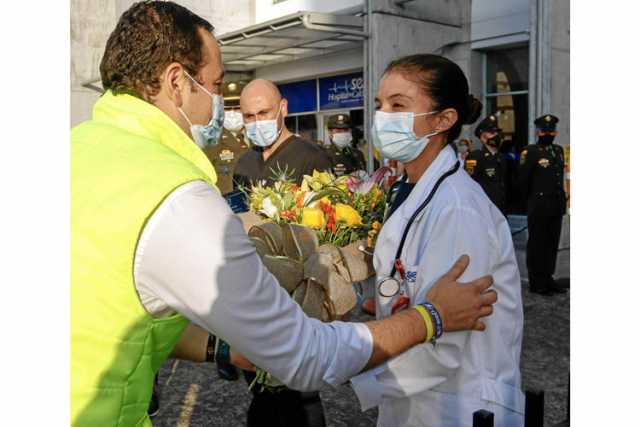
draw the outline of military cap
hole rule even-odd
[[[240,96],[242,90],[246,84],[246,82],[241,82],[233,82],[225,83],[223,89],[223,96],[226,107],[235,107],[239,106]]]
[[[556,131],[556,126],[559,120],[556,116],[550,114],[546,114],[535,119],[534,123],[537,129],[541,131]]]
[[[496,113],[490,115],[484,119],[477,125],[474,134],[479,138],[482,132],[497,132],[501,131],[498,125],[498,118]]]
[[[327,127],[329,129],[350,129],[351,127],[350,114],[339,113],[341,114],[336,114],[329,117]]]

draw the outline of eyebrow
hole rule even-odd
[[[408,100],[414,100],[411,97],[404,94],[398,93],[397,93],[388,97],[389,99],[398,98],[405,98]]]

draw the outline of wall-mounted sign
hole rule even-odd
[[[310,79],[310,80],[281,84],[278,87],[283,97],[287,99],[288,103],[288,112],[292,113],[315,112],[317,108],[317,94],[316,79]]]
[[[341,109],[357,108],[364,106],[364,82],[362,72],[323,78],[319,78],[319,92],[320,110]]]

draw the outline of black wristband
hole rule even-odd
[[[206,362],[214,363],[216,361],[215,359],[215,355],[217,339],[215,335],[211,334],[209,334],[205,358]]]
[[[228,343],[221,339],[217,339],[215,354],[215,359],[216,363],[221,364],[230,364],[230,347]]]

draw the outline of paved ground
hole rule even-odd
[[[524,389],[545,389],[545,425],[551,426],[565,419],[566,411],[569,364],[569,294],[547,297],[531,294],[526,289],[527,282],[523,279],[523,299],[525,320],[521,367]],[[154,426],[219,426],[232,427],[245,425],[245,414],[250,402],[250,396],[242,379],[236,382],[228,382],[218,379],[213,365],[169,360],[161,369],[159,379],[162,388],[160,413],[153,420]],[[329,427],[360,427],[375,426],[376,409],[361,413],[356,397],[347,385],[334,390],[321,392]],[[525,278],[523,243],[526,239],[526,231],[514,238],[522,274]],[[568,249],[559,254],[558,276],[567,276],[569,264]],[[568,234],[562,238],[560,248],[568,248]],[[368,316],[355,312],[354,319],[367,320]]]

